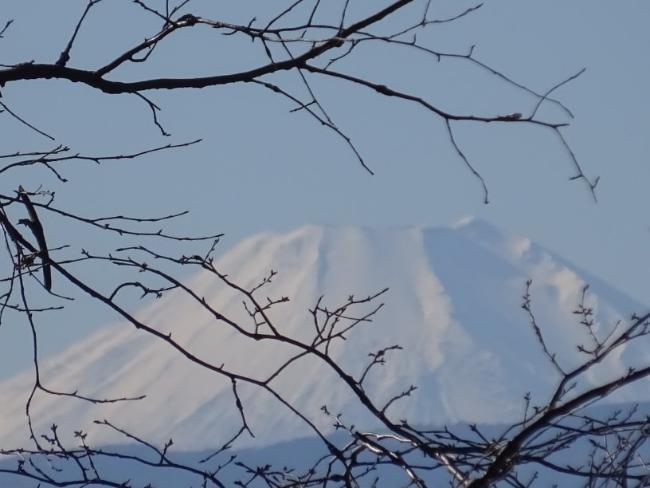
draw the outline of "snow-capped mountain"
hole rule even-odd
[[[272,269],[280,272],[260,295],[291,300],[273,307],[269,315],[284,334],[303,339],[311,337],[314,330],[310,311],[320,295],[329,307],[344,303],[350,293],[361,298],[388,286],[390,291],[381,298],[386,304],[371,323],[362,324],[331,352],[333,357],[357,376],[370,359],[367,354],[397,343],[405,349],[388,354],[388,363],[370,373],[368,389],[379,404],[414,383],[419,390],[390,408],[389,416],[424,425],[461,422],[498,423],[521,416],[523,394],[533,392],[533,401],[541,402],[557,380],[520,306],[527,279],[532,279],[533,310],[552,350],[566,367],[580,360],[575,347],[590,340],[573,313],[586,282],[591,285],[587,300],[595,310],[596,328],[605,331],[634,312],[643,312],[643,306],[525,238],[506,235],[485,222],[468,219],[453,227],[376,230],[357,227],[305,227],[287,234],[262,234],[245,240],[220,258],[215,266],[245,288],[253,286]],[[43,433],[54,422],[64,437],[79,429],[89,432],[92,444],[126,442],[125,438],[92,421],[105,418],[142,438],[160,442],[172,437],[176,446],[194,450],[219,446],[238,429],[240,416],[235,408],[231,382],[193,364],[167,344],[122,322],[104,328],[42,365],[42,380],[50,387],[99,398],[148,395],[143,401],[97,405],[38,393],[31,408],[37,432]],[[136,317],[161,331],[170,332],[174,339],[203,360],[261,379],[297,351],[279,343],[246,339],[208,313],[189,297],[174,291],[141,310]],[[273,380],[273,386],[296,408],[325,431],[331,431],[332,419],[322,414],[321,405],[359,425],[365,425],[364,408],[352,398],[347,387],[317,360],[299,359]],[[254,386],[241,386],[240,394],[251,429],[260,445],[311,435],[309,429],[268,393]],[[0,384],[0,445],[7,447],[27,444],[25,402],[31,388],[33,372],[26,372]],[[242,297],[206,272],[191,278],[188,284],[216,310],[247,325],[251,322],[242,306]],[[644,352],[623,350],[598,370],[600,375],[613,375],[648,356]],[[640,391],[625,391],[617,399],[639,398]]]

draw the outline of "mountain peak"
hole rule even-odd
[[[533,279],[533,304],[550,346],[567,365],[576,360],[574,346],[586,338],[572,313],[588,278],[526,238],[507,235],[483,220],[466,219],[450,227],[375,229],[351,226],[336,227],[306,226],[287,233],[266,233],[248,238],[220,257],[215,266],[245,288],[252,288],[272,269],[280,272],[262,292],[270,297],[290,297],[292,301],[275,306],[270,314],[280,331],[295,338],[308,341],[314,332],[310,310],[322,295],[325,305],[333,307],[345,302],[350,294],[366,296],[389,286],[385,305],[373,322],[361,325],[331,352],[334,358],[356,376],[368,362],[368,354],[397,343],[405,349],[389,356],[387,365],[369,377],[368,390],[379,403],[415,383],[418,392],[388,410],[392,416],[430,425],[453,422],[498,422],[521,415],[521,398],[527,391],[541,399],[557,379],[546,361],[520,307],[527,279]],[[95,405],[42,395],[34,401],[33,414],[39,433],[55,422],[62,431],[87,430],[96,444],[124,441],[91,422],[97,418],[117,419],[121,426],[154,441],[173,437],[177,447],[210,448],[231,436],[240,416],[233,406],[231,383],[192,364],[164,343],[125,324],[113,324],[44,364],[42,378],[53,387],[97,397],[148,395],[142,402]],[[198,357],[254,377],[266,375],[296,351],[271,341],[250,341],[219,322],[187,296],[172,292],[137,314],[140,319],[168,333]],[[292,364],[273,383],[286,399],[326,432],[332,423],[319,409],[324,405],[361,425],[364,421],[363,409],[318,361],[303,359]],[[275,399],[252,386],[243,386],[240,394],[257,441],[267,444],[310,434],[290,415],[285,415]],[[29,372],[0,384],[0,439],[4,446],[26,443],[24,404],[32,377]],[[241,305],[242,297],[207,273],[199,273],[187,282],[212,307],[232,319],[248,325],[250,319]],[[635,311],[636,303],[603,284],[591,298],[597,327],[606,328]],[[622,368],[624,352],[605,366],[615,372]]]

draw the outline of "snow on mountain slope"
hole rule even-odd
[[[595,308],[597,325],[603,330],[644,307],[593,277],[575,271],[572,266],[525,238],[504,235],[486,222],[466,220],[451,228],[414,228],[375,230],[356,227],[305,227],[285,235],[264,234],[249,238],[221,257],[216,267],[246,288],[256,284],[271,268],[280,272],[265,292],[272,297],[289,296],[292,300],[273,309],[271,315],[279,329],[294,337],[308,339],[314,330],[308,310],[322,294],[327,305],[339,305],[353,292],[358,298],[390,286],[385,305],[373,323],[357,328],[345,343],[334,349],[333,356],[353,372],[359,373],[368,360],[368,353],[393,344],[401,344],[405,350],[391,354],[387,365],[370,375],[369,390],[377,400],[387,399],[413,383],[419,387],[413,396],[392,406],[389,412],[395,419],[408,418],[411,423],[432,424],[467,421],[497,424],[520,415],[523,395],[530,390],[540,403],[557,378],[547,363],[520,307],[526,279],[533,279],[533,308],[551,347],[566,366],[577,362],[576,345],[587,340],[573,313],[585,282],[593,283],[589,304]],[[91,422],[104,417],[144,438],[161,442],[173,436],[176,446],[193,450],[218,446],[235,432],[239,424],[230,382],[196,366],[162,342],[121,322],[84,339],[43,366],[43,379],[49,386],[96,397],[148,395],[144,401],[98,405],[38,394],[32,410],[38,433],[56,422],[63,437],[78,429],[89,432],[92,443],[112,443],[126,440]],[[218,322],[189,297],[170,293],[137,314],[139,319],[173,335],[176,340],[201,358],[260,379],[295,351],[276,343],[250,341]],[[317,361],[299,359],[272,383],[288,401],[327,432],[332,421],[319,410],[326,403],[332,412],[343,412],[347,420],[363,425],[364,409],[350,397],[349,390]],[[312,434],[308,429],[265,391],[246,385],[240,392],[256,442],[262,445]],[[0,445],[7,447],[27,444],[24,404],[33,378],[28,371],[0,384]],[[199,274],[189,282],[200,297],[229,317],[249,323],[239,296],[207,274]],[[599,369],[601,375],[611,375],[648,356],[644,352],[625,350]],[[634,390],[620,396],[621,401],[640,395]]]

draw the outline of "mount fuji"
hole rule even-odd
[[[367,389],[379,404],[413,384],[419,388],[409,397],[395,403],[387,412],[393,419],[407,418],[411,424],[436,425],[462,422],[495,423],[521,418],[524,394],[530,391],[534,402],[543,402],[558,379],[520,306],[527,279],[531,281],[532,308],[549,346],[567,368],[581,359],[575,347],[590,340],[573,313],[587,282],[590,286],[586,299],[594,311],[595,329],[605,332],[644,306],[526,238],[505,234],[484,221],[467,219],[451,227],[372,230],[359,227],[304,227],[286,234],[263,233],[243,241],[218,259],[215,266],[243,287],[251,287],[272,269],[280,272],[263,291],[271,297],[290,296],[290,301],[271,308],[271,318],[283,333],[303,340],[314,333],[310,310],[321,295],[330,307],[344,303],[351,293],[361,298],[387,287],[390,291],[381,297],[386,303],[371,323],[361,325],[331,351],[332,357],[351,372],[360,373],[369,360],[368,354],[397,343],[404,349],[389,353],[386,364],[371,372]],[[107,418],[120,427],[154,443],[173,438],[176,448],[196,450],[218,447],[235,433],[240,421],[229,380],[195,366],[163,342],[122,322],[107,326],[41,365],[43,382],[53,388],[99,398],[146,395],[145,400],[99,405],[39,393],[32,404],[36,432],[43,433],[55,422],[63,438],[83,429],[94,445],[124,443],[124,437],[92,421]],[[294,352],[284,345],[247,339],[219,323],[187,297],[173,291],[136,313],[138,319],[173,335],[174,339],[199,357],[253,377],[262,377]],[[325,432],[332,431],[332,420],[320,410],[323,405],[355,425],[370,425],[363,408],[320,362],[306,359],[293,362],[272,384],[290,403]],[[310,431],[271,395],[253,386],[243,386],[239,394],[255,438],[243,439],[243,445],[266,445],[312,435]],[[18,447],[28,442],[24,404],[33,383],[33,372],[28,371],[0,383],[0,445]],[[199,273],[187,283],[216,310],[243,323],[250,320],[237,294],[207,273]],[[623,347],[594,373],[593,382],[622,372],[649,355],[642,351]],[[646,389],[637,388],[618,392],[616,401],[647,399]]]

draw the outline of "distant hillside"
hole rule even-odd
[[[584,328],[577,325],[573,312],[586,281],[593,284],[588,300],[595,311],[596,326],[603,331],[644,307],[627,296],[590,276],[526,238],[506,235],[483,221],[467,220],[454,227],[377,230],[355,227],[305,227],[287,234],[262,234],[246,240],[220,258],[217,267],[242,285],[251,286],[272,269],[280,272],[265,292],[273,297],[288,296],[292,301],[276,306],[270,314],[283,332],[299,339],[313,334],[309,310],[322,294],[326,303],[336,305],[349,295],[364,296],[389,286],[385,305],[373,323],[361,326],[331,354],[351,371],[360,372],[368,360],[368,353],[396,343],[405,349],[390,355],[388,364],[372,373],[368,389],[379,400],[389,398],[411,384],[419,386],[413,396],[390,407],[390,417],[424,425],[464,422],[501,423],[521,416],[523,394],[532,392],[534,402],[542,403],[556,379],[520,307],[526,279],[532,279],[533,307],[551,347],[565,365],[577,362],[576,345],[586,340]],[[192,451],[214,448],[232,435],[240,419],[234,407],[230,382],[196,367],[158,340],[125,324],[109,326],[43,365],[43,376],[50,386],[99,397],[147,394],[141,402],[97,405],[38,394],[33,409],[37,432],[44,432],[53,422],[67,441],[76,429],[86,430],[93,445],[125,442],[123,437],[93,424],[92,420],[107,418],[141,437],[161,443],[173,436],[176,449]],[[174,338],[200,357],[258,378],[293,352],[287,346],[248,340],[216,321],[187,298],[172,292],[141,311],[138,316],[162,331],[171,332]],[[325,431],[332,432],[331,419],[321,413],[322,404],[354,424],[372,427],[362,408],[339,381],[314,360],[297,360],[273,382],[289,402]],[[255,439],[244,438],[240,447],[261,447],[311,435],[310,431],[268,394],[249,386],[242,386],[241,395]],[[29,371],[0,384],[0,440],[3,447],[27,444],[24,407],[32,379]],[[231,318],[248,321],[238,296],[206,274],[198,274],[189,283],[207,302]],[[642,351],[625,350],[600,367],[600,375],[614,375],[647,355]],[[618,401],[649,397],[646,387],[619,394]]]

